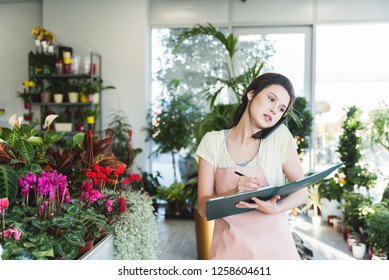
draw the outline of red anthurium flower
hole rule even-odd
[[[140,175],[135,173],[131,173],[130,172],[129,177],[131,180],[132,181],[134,182],[139,180],[140,179]]]
[[[121,165],[120,167],[116,169],[114,175],[117,177],[122,174],[124,173],[126,167],[125,165]]]

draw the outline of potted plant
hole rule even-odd
[[[100,78],[95,78],[95,79],[87,81],[84,82],[81,87],[81,92],[85,95],[87,96],[89,101],[95,103],[93,104],[98,104],[99,102],[99,96],[100,92],[101,92],[108,89],[115,89],[115,87],[110,85],[104,85],[103,80]]]
[[[386,259],[389,248],[389,210],[388,206],[385,202],[381,202],[373,205],[372,210],[366,217],[367,226],[368,242],[373,254],[380,255],[376,257],[378,257]]]
[[[354,257],[358,259],[363,259],[365,255],[366,251],[366,244],[361,242],[357,242],[352,245],[352,252]]]
[[[67,87],[68,99],[70,103],[77,103],[79,99],[79,94],[81,90],[81,80],[77,79],[75,80],[73,80],[67,81]]]
[[[59,114],[54,125],[55,126],[55,130],[59,132],[68,132],[72,131],[72,125],[73,127],[72,121],[72,117],[73,113],[69,106],[64,111]]]
[[[163,186],[159,186],[157,189],[157,197],[162,200],[166,200],[167,204],[165,215],[166,218],[193,218],[193,214],[189,205],[189,200],[192,194],[192,190],[185,188],[185,183],[181,182],[176,182],[171,184],[171,185],[167,187]]]
[[[88,129],[94,132],[96,128],[96,121],[97,119],[100,115],[100,108],[98,104],[97,104],[92,107],[88,108],[85,110],[86,122],[88,126]]]
[[[154,216],[151,197],[141,190],[131,190],[131,191],[123,193],[123,197],[127,201],[129,205],[133,205],[132,209],[127,209],[120,217],[117,222],[112,225],[112,231],[115,236],[113,244],[115,249],[114,254],[115,259],[120,260],[153,260],[157,259],[160,253],[160,249],[157,226],[155,222],[155,214]]]
[[[363,213],[364,207],[369,207],[373,204],[370,196],[359,193],[351,192],[344,195],[345,201],[343,211],[343,223],[351,227],[353,231],[357,232],[361,232],[366,226],[366,219]]]
[[[320,187],[317,185],[313,185],[308,188],[308,198],[306,202],[306,205],[303,207],[302,212],[306,212],[310,209],[313,209],[313,214],[311,217],[312,224],[316,227],[320,226],[322,219],[321,221],[321,217],[319,214],[320,206],[321,208],[320,201],[320,197],[318,189]]]
[[[198,107],[194,103],[191,95],[185,94],[179,92],[179,86],[180,82],[177,80],[172,80],[168,87],[166,95],[162,95],[159,99],[155,110],[149,110],[147,118],[147,127],[143,128],[147,131],[147,141],[153,140],[157,147],[153,154],[171,153],[172,159],[172,166],[174,174],[174,182],[178,182],[176,171],[176,154],[182,149],[190,147],[194,141],[195,125],[198,122],[201,115]]]

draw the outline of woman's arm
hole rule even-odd
[[[198,211],[201,217],[206,218],[206,204],[209,199],[217,197],[231,195],[236,193],[238,189],[233,189],[230,191],[217,195],[216,196],[214,192],[215,180],[215,170],[214,166],[207,161],[200,157],[199,159],[198,180],[198,184],[197,203]]]
[[[304,177],[304,174],[301,162],[298,156],[297,151],[294,151],[283,165],[283,170],[289,182],[295,181]],[[307,200],[308,196],[308,192],[307,188],[303,188],[291,194],[285,198],[277,204],[279,211],[284,211],[292,209],[301,205]]]
[[[198,211],[201,217],[206,218],[206,202],[214,196],[214,181],[215,177],[214,166],[202,158],[200,156],[199,160],[198,177],[198,184],[197,203]]]

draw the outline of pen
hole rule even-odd
[[[245,176],[245,175],[237,171],[235,171],[236,174],[240,176]]]

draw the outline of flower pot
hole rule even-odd
[[[88,103],[88,96],[84,93],[80,93],[80,102],[83,103]]]
[[[327,219],[328,225],[332,226],[333,224],[333,219],[338,217],[334,215],[328,215]]]
[[[41,95],[41,102],[44,103],[49,103],[51,99],[51,94],[48,92],[42,92]]]
[[[28,110],[32,109],[32,102],[26,101],[24,104],[24,109]]]
[[[347,243],[349,251],[352,251],[352,248],[353,244],[354,244],[358,242],[358,240],[355,236],[351,235],[349,235],[347,239]]]
[[[319,215],[312,215],[311,218],[312,225],[315,227],[319,227],[320,226],[322,221],[322,217]]]
[[[63,94],[61,93],[58,93],[54,94],[54,102],[57,103],[62,103],[63,101]]]
[[[333,227],[336,231],[341,232],[342,228],[341,227],[341,220],[337,218],[333,218],[332,221]]]
[[[84,130],[84,125],[82,124],[76,124],[76,131],[78,131],[79,132]]]
[[[97,92],[93,94],[93,96],[92,103],[95,104],[99,104],[100,98],[100,93]]]
[[[363,259],[366,251],[366,245],[363,243],[361,243],[357,242],[359,243],[354,243],[352,246],[352,252],[354,257],[358,259]]]
[[[91,241],[85,241],[85,245],[84,246],[80,246],[78,249],[78,256],[77,256],[78,258],[85,254],[85,253],[89,251],[93,248],[94,244],[94,240],[89,240]]]
[[[77,103],[78,101],[79,93],[77,92],[69,92],[68,95],[69,103]]]
[[[342,231],[343,239],[346,241],[348,237],[348,235],[350,231],[348,228],[344,227],[343,226]]]
[[[373,252],[372,255],[371,260],[387,260],[387,254],[385,253],[377,252]]]
[[[54,124],[55,126],[55,130],[59,132],[68,132],[72,131],[72,123],[56,123]]]

